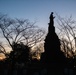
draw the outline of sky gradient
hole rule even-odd
[[[49,26],[47,25],[49,21],[49,16],[52,11],[57,13],[61,16],[63,17],[64,16],[70,16],[72,13],[72,15],[75,20],[76,16],[76,0],[0,0],[0,12],[4,14],[8,14],[11,18],[21,18],[28,19],[32,22],[37,21],[36,25],[38,25],[39,26],[48,29],[45,27]]]
[[[52,11],[57,13],[58,14],[63,17],[68,16],[68,18],[71,14],[72,15],[74,20],[76,20],[76,0],[0,0],[0,13],[5,14],[7,14],[9,17],[14,18],[29,19],[31,23],[32,22],[37,21],[36,25],[39,25],[37,26],[42,27],[46,29],[47,31],[48,27],[47,29],[48,25],[49,19],[50,14]],[[54,23],[56,27],[56,20],[57,18],[55,13],[54,12],[55,18],[55,23]],[[0,57],[2,56],[0,53],[1,56]]]

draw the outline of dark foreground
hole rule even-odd
[[[76,67],[64,67],[66,68],[62,67],[54,66],[54,63],[51,67],[48,63],[48,67],[44,64],[39,64],[35,63],[31,64],[29,63],[26,65],[22,63],[20,64],[16,63],[16,64],[12,66],[11,64],[5,65],[7,64],[1,63],[0,64],[0,75],[76,75],[76,69],[75,71]]]

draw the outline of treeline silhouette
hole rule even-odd
[[[40,60],[34,59],[33,60],[30,54],[30,50],[31,50],[29,46],[27,45],[22,44],[24,43],[19,43],[13,42],[11,46],[12,46],[12,51],[10,53],[9,57],[2,61],[0,61],[0,75],[76,75],[76,60],[72,58],[67,58],[65,57],[63,52],[61,51],[60,44],[61,46],[60,41],[56,33],[55,34],[54,19],[55,17],[53,16],[53,12],[51,12],[50,18],[49,16],[50,22],[48,24],[48,32],[44,41],[45,42],[44,45],[45,52],[41,54],[41,58]]]

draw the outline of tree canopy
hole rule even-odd
[[[27,19],[14,19],[10,18],[6,15],[0,14],[0,31],[1,35],[0,36],[2,36],[2,38],[3,38],[7,41],[2,41],[3,42],[0,41],[2,44],[0,44],[1,46],[0,47],[4,49],[3,53],[6,54],[4,52],[6,51],[4,45],[3,47],[3,43],[4,43],[7,42],[5,43],[9,46],[7,47],[10,47],[12,51],[13,49],[13,44],[12,46],[13,42],[17,43],[17,44],[22,42],[24,44],[32,48],[34,46],[38,43],[43,41],[45,33],[45,30],[42,29],[35,25],[36,22],[32,23],[34,22],[31,22]]]

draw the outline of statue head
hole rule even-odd
[[[53,15],[53,12],[50,13]]]

